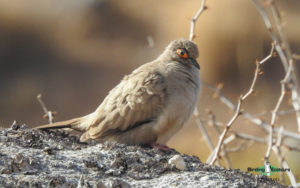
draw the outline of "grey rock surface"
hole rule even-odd
[[[96,143],[95,141],[88,143],[80,143],[78,137],[69,135],[62,131],[42,131],[30,129],[25,125],[19,125],[15,123],[11,128],[0,131],[0,187],[97,187],[101,188],[112,187],[120,187],[124,188],[133,187],[240,187],[284,187],[284,186],[264,176],[255,176],[249,173],[239,170],[235,170],[212,166],[202,163],[197,157],[180,154],[174,150],[166,152],[144,146],[125,145],[114,143]],[[183,171],[178,170],[174,165],[168,163],[169,159],[178,154],[183,157],[186,167]]]

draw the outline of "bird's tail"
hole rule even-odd
[[[86,126],[83,126],[82,123],[82,118],[74,118],[74,119],[63,121],[57,122],[50,124],[43,125],[35,127],[35,129],[46,130],[51,129],[55,129],[70,128],[78,131],[82,131],[86,130]]]

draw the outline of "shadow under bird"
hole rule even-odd
[[[130,74],[125,76],[118,85],[113,88],[95,111],[85,116],[68,120],[40,126],[35,128],[40,129],[69,128],[83,132],[80,139],[82,142],[92,139],[106,140],[129,144],[156,144],[165,145],[168,140],[177,132],[178,132],[191,116],[197,104],[199,98],[201,85],[200,75],[199,71],[200,67],[196,60],[199,55],[197,46],[194,42],[184,39],[178,39],[171,42],[164,51],[158,58],[139,67]]]

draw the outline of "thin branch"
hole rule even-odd
[[[282,169],[283,168],[284,168],[283,164],[284,158],[281,150],[281,146],[283,141],[282,136],[283,126],[281,126],[278,133],[276,145],[273,148],[274,151],[277,157],[279,163]],[[285,184],[285,177],[283,172],[281,170],[280,174],[280,178],[282,183]],[[275,151],[276,149],[277,151],[277,152]]]
[[[271,22],[267,13],[265,9],[258,1],[259,0],[252,0],[256,7],[260,13],[267,28],[271,35],[272,40],[274,41],[276,45],[275,46],[276,50],[280,57],[284,67],[287,72],[288,66],[288,61],[280,45],[280,41],[273,29]]]
[[[55,116],[56,112],[49,111],[46,106],[42,99],[42,95],[40,94],[38,94],[37,97],[37,99],[40,104],[42,108],[45,113],[46,114],[42,117],[47,118],[48,118],[49,122],[49,124],[52,124],[54,119],[54,114]]]
[[[230,143],[236,139],[236,135],[234,134],[231,135],[225,139],[224,138],[223,144],[226,145]]]
[[[233,134],[237,137],[235,138],[245,139],[243,140],[248,140],[261,143],[265,143],[266,142],[264,138],[261,138],[247,134],[243,133],[235,133]]]
[[[242,143],[237,146],[233,148],[229,148],[225,151],[232,153],[235,152],[239,152],[244,150],[249,146],[247,144],[243,143]]]
[[[274,19],[275,23],[274,25],[276,26],[279,36],[279,37],[281,41],[282,47],[285,51],[288,58],[288,60],[290,60],[292,56],[291,49],[284,32],[284,27],[283,27],[279,11],[276,5],[274,0],[270,0],[270,7],[272,15]]]
[[[208,83],[204,82],[203,81],[203,85],[207,87],[209,89],[217,93],[218,95],[219,100],[229,108],[229,109],[234,110],[236,109],[236,107],[224,93],[218,88]],[[256,117],[250,113],[244,112],[243,111],[242,116],[245,118],[255,125],[256,125],[266,132],[269,133],[269,130],[270,124],[269,124],[261,119]],[[290,131],[284,130],[283,133],[283,135],[291,138],[300,141],[300,135],[296,133]],[[274,132],[278,132],[278,128],[274,128]],[[219,126],[219,122],[217,122],[218,127]]]
[[[218,88],[206,82],[202,82],[202,84],[216,93],[220,101],[226,105],[228,107],[233,110],[237,109],[236,108],[236,107],[224,94],[221,89]]]
[[[268,56],[262,60],[258,62],[256,62],[256,67],[254,75],[253,80],[248,91],[245,95],[240,96],[237,106],[235,110],[235,113],[228,123],[227,123],[225,128],[219,138],[218,144],[216,148],[215,149],[213,156],[210,162],[211,165],[213,165],[219,156],[220,149],[222,145],[226,135],[232,125],[236,120],[241,113],[242,115],[241,108],[240,110],[243,101],[253,93],[255,84],[257,80],[257,78],[259,74],[260,69],[260,65],[268,60],[272,57],[273,57],[274,47],[273,48],[274,43],[273,42],[272,47]]]
[[[287,40],[286,36],[284,33],[284,28],[281,21],[279,12],[276,5],[274,0],[271,0],[270,8],[274,19],[275,21],[275,25],[277,28],[281,42],[281,46],[283,46],[284,50],[286,53],[287,59],[290,61],[288,62],[293,61],[294,58],[289,44]],[[293,83],[291,84],[292,94],[292,103],[294,108],[296,112],[296,116],[298,124],[298,130],[300,133],[300,111],[299,113],[300,108],[299,93],[299,89],[298,76],[297,69],[294,69],[292,66],[293,72],[292,76],[293,78]]]
[[[233,139],[229,141],[229,138],[227,138],[224,142],[224,143],[221,149],[221,153],[220,151],[222,157],[225,161],[227,165],[228,168],[231,168],[232,166],[232,164],[230,160],[228,155],[227,148],[225,145],[226,145],[228,141],[228,143],[234,140],[234,137]],[[213,128],[216,129],[217,133],[220,134],[221,134],[221,131],[220,131],[218,126],[223,127],[224,127],[223,124],[217,125],[218,123],[216,120],[215,116],[212,111],[209,110],[208,112],[210,119],[209,123],[212,124]],[[217,165],[220,165],[220,162],[218,158],[217,161]],[[212,156],[211,154],[210,159]]]
[[[245,95],[241,97],[241,102],[243,101],[254,92],[254,87],[258,76],[259,70],[260,72],[260,67],[261,63],[259,61],[258,63],[257,61],[256,66],[254,77],[249,90],[248,91]],[[268,59],[272,57],[271,55]]]
[[[293,62],[291,61],[289,66],[288,71],[285,76],[281,82],[281,93],[274,109],[272,112],[271,125],[269,134],[269,138],[268,147],[265,157],[265,161],[266,163],[269,162],[270,153],[273,145],[273,130],[275,126],[276,116],[277,118],[277,113],[282,102],[286,93],[286,85],[290,79],[292,69],[293,65]]]
[[[219,155],[220,149],[222,145],[226,135],[232,125],[236,120],[241,113],[241,105],[244,100],[252,93],[253,93],[254,89],[253,89],[258,76],[258,75],[260,64],[258,61],[256,64],[256,68],[253,80],[249,89],[247,93],[239,98],[236,110],[235,109],[235,113],[233,116],[226,125],[226,126],[219,138],[218,144],[216,148],[215,149],[213,156],[210,162],[211,165],[213,165],[217,159]]]
[[[210,110],[208,111],[208,115],[210,119],[209,123],[212,125],[218,134],[221,134],[221,132],[219,128],[220,127],[224,127],[224,124],[223,123],[218,125],[218,122],[216,121],[216,117],[214,113]]]
[[[291,114],[297,112],[293,109],[288,109],[290,110],[282,110],[277,112],[276,114],[277,116],[281,116]],[[253,114],[254,117],[260,117],[265,115],[269,115],[273,113],[273,112],[268,111],[266,112],[259,113],[257,114]]]
[[[268,61],[270,58],[274,56],[275,45],[275,41],[274,43],[272,43],[271,51],[270,51],[269,55],[264,58],[264,59],[259,62],[261,65]]]
[[[226,163],[228,168],[232,168],[232,164],[228,154],[227,149],[224,143],[222,146],[222,148],[221,155],[223,159],[224,159]]]
[[[293,53],[292,53],[284,33],[279,13],[276,6],[275,5],[275,1],[271,0],[269,4],[273,17],[275,21],[275,25],[279,34],[279,38],[277,35],[272,25],[269,17],[265,9],[258,1],[259,0],[252,0],[255,5],[257,9],[260,13],[268,30],[270,33],[272,40],[276,43],[275,47],[277,52],[278,53],[284,68],[284,69],[287,74],[288,70],[289,62],[294,59]],[[291,83],[289,87],[291,88],[292,94],[292,104],[295,110],[296,114],[296,118],[298,126],[298,130],[300,133],[300,96],[299,94],[300,90],[298,80],[299,77],[296,69],[293,66],[293,71],[291,75]]]
[[[299,97],[300,97],[298,92],[297,91],[295,87],[293,87],[291,88],[292,94],[292,104],[295,110],[297,123],[298,125],[298,132],[300,132],[300,108]]]
[[[214,149],[215,148],[210,136],[209,135],[205,127],[205,126],[199,116],[198,108],[196,108],[194,112],[194,118],[200,130],[206,141],[206,143],[207,143],[210,150],[213,151]]]
[[[277,139],[277,143],[276,144],[273,148],[274,153],[276,154],[279,161],[279,162],[283,168],[288,169],[290,169],[290,170],[287,171],[288,176],[292,185],[292,186],[296,187],[297,185],[296,179],[295,177],[288,164],[285,160],[283,156],[282,155],[281,149],[282,141],[282,137],[283,127],[281,127],[278,133]]]
[[[195,37],[194,31],[195,29],[195,25],[197,21],[200,16],[207,8],[205,4],[206,2],[206,0],[202,0],[201,6],[200,8],[192,19],[191,21],[191,25],[190,30],[189,40],[193,40]]]

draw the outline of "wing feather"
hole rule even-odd
[[[94,123],[88,128],[88,135],[92,138],[97,138],[109,131],[125,131],[138,123],[147,121],[156,118],[162,109],[166,96],[166,86],[163,76],[158,72],[146,70],[144,71],[141,70],[134,72],[130,76],[125,76],[121,82],[113,89],[110,92],[103,102],[96,111],[96,115],[97,119],[93,121]]]

